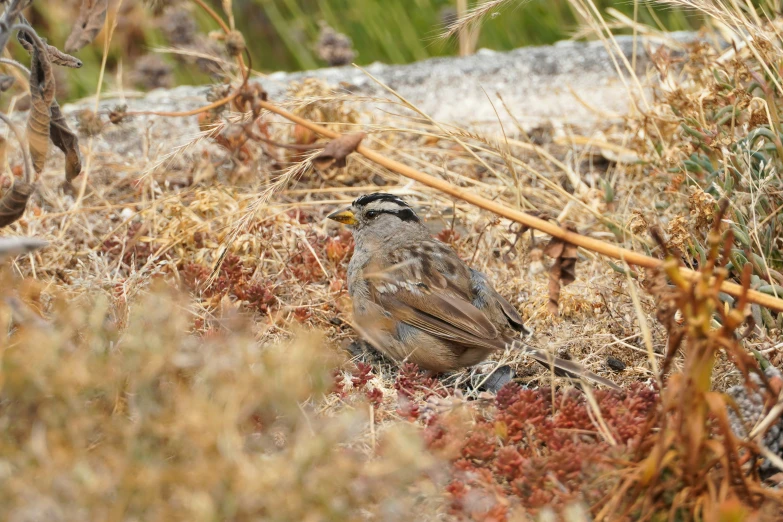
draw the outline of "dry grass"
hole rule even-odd
[[[343,171],[319,172],[309,168],[303,154],[246,139],[240,113],[200,118],[203,134],[173,154],[169,135],[178,126],[145,116],[105,129],[88,143],[88,173],[80,194],[58,186],[59,160],[49,160],[40,189],[23,219],[3,230],[3,235],[37,236],[51,246],[5,263],[0,284],[0,514],[10,520],[273,520],[526,519],[548,504],[569,520],[586,520],[581,508],[603,517],[598,504],[642,471],[632,451],[643,443],[646,419],[662,419],[655,367],[689,371],[687,356],[665,353],[672,325],[657,321],[660,297],[641,290],[658,281],[581,250],[576,282],[562,289],[559,315],[549,312],[545,239],[385,171],[354,154]],[[760,64],[777,63],[779,49],[761,38],[747,42],[736,57],[702,43],[678,54],[656,49],[649,76],[627,79],[633,96],[636,84],[655,88],[637,112],[592,129],[570,129],[531,144],[528,129],[506,129],[507,138],[439,124],[424,117],[358,112],[351,99],[315,82],[291,88],[291,110],[338,130],[369,129],[367,144],[419,169],[519,209],[539,211],[575,225],[581,233],[662,256],[647,232],[653,225],[665,230],[665,247],[696,268],[705,266],[716,198],[730,192],[732,204],[725,220],[736,238],[725,277],[738,279],[746,260],[751,262],[750,287],[776,293],[781,265],[781,187],[779,145],[774,115],[781,93]],[[586,397],[514,352],[499,353],[481,369],[433,380],[364,351],[345,350],[355,338],[344,280],[353,246],[351,236],[323,217],[363,192],[392,191],[418,207],[433,232],[491,278],[535,332],[532,344],[576,360],[628,389],[624,398],[600,390]],[[750,306],[757,325],[743,341],[779,367],[783,361],[780,317]],[[530,391],[509,387],[496,400],[465,385],[499,364],[510,364]],[[690,505],[674,493],[683,483],[668,476],[641,507],[688,518]],[[313,135],[263,114],[253,131],[280,143],[311,143]],[[711,389],[722,390],[744,378],[724,353],[710,369]],[[754,28],[776,43],[774,26],[760,20]],[[719,484],[707,472],[699,495]],[[726,496],[723,515],[745,499]],[[627,365],[620,373],[608,369],[609,357]],[[209,285],[210,274],[222,254],[225,260]],[[211,123],[230,121],[215,137]],[[579,454],[578,468],[568,468],[569,457]],[[768,488],[772,509],[780,495]],[[652,490],[636,487],[639,500]],[[600,19],[587,26],[603,32]],[[705,437],[716,427],[705,420]],[[762,503],[740,505],[749,512]],[[400,101],[393,111],[408,114]]]

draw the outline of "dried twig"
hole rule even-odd
[[[156,111],[129,111],[127,115],[154,115],[166,117],[186,117],[204,113],[223,106],[232,102],[242,95],[245,91],[247,87],[252,65],[249,51],[245,47],[244,52],[247,57],[248,62],[246,65],[242,53],[236,54],[237,62],[243,76],[241,85],[231,93],[223,98],[208,105],[193,110],[176,112]],[[195,3],[209,15],[220,26],[222,31],[227,35],[232,32],[230,28],[214,10],[202,0],[191,0]]]
[[[11,0],[6,7],[5,10],[0,18],[0,50],[4,50],[12,33],[12,28],[16,23],[23,10],[30,6],[33,0]]]
[[[619,260],[624,260],[627,264],[648,268],[658,268],[663,265],[663,261],[564,229],[559,226],[485,198],[468,189],[455,186],[447,181],[428,175],[392,159],[388,158],[365,146],[361,145],[355,150],[368,159],[401,175],[501,216],[588,250]],[[326,137],[337,138],[339,134],[308,120],[295,115],[267,101],[263,101],[259,104],[265,109]],[[747,297],[749,301],[783,313],[783,300],[754,290],[747,290]],[[723,280],[720,287],[721,291],[739,298],[744,293],[741,285]],[[700,277],[695,271],[681,268],[682,275],[692,281]]]

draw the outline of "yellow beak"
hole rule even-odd
[[[344,210],[335,212],[327,216],[328,218],[341,223],[348,225],[355,225],[357,222],[354,214],[349,208]]]

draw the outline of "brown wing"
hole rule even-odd
[[[514,329],[520,331],[524,330],[523,320],[515,308],[504,298],[498,292],[494,291],[496,301],[499,305],[503,313]]]
[[[402,249],[390,255],[392,265],[388,267],[368,267],[364,274],[370,289],[371,298],[397,320],[418,328],[435,337],[454,343],[456,347],[470,347],[490,350],[501,349],[505,346],[505,339],[485,313],[473,305],[473,286],[475,274],[484,275],[467,268],[460,260],[456,270],[465,270],[462,280],[467,283],[463,285],[442,273],[444,263],[453,261],[444,256],[423,256],[413,250]],[[585,369],[576,363],[558,358],[544,352],[523,346],[524,353],[547,367],[553,366],[568,373],[573,377],[581,376],[617,389],[615,384]],[[522,319],[513,307],[486,283],[488,287],[512,325],[522,327]]]
[[[473,346],[491,349],[502,348],[504,344],[497,329],[482,311],[472,304],[468,286],[461,288],[450,281],[443,272],[437,257],[430,252],[422,256],[421,245],[413,249],[403,249],[390,255],[392,265],[383,269],[370,267],[363,273],[370,286],[373,300],[399,320],[425,331],[436,337],[464,346]]]
[[[489,349],[502,348],[504,344],[494,327],[481,312],[466,301],[455,301],[450,296],[434,294],[428,297],[426,302],[412,292],[402,290],[391,295],[387,294],[379,296],[379,303],[399,320],[439,338],[450,341],[456,345],[481,347]]]
[[[498,311],[492,311],[489,315],[497,321],[497,324],[508,325],[514,330],[525,333],[528,333],[523,324],[523,321],[516,309],[494,289],[484,274],[476,270],[470,269],[471,279],[471,292],[474,297],[474,302],[478,301],[486,304],[486,307],[494,308]]]

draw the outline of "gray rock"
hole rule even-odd
[[[607,113],[625,114],[629,101],[628,91],[618,77],[611,59],[601,42],[582,43],[562,42],[552,46],[522,48],[507,52],[483,50],[472,56],[464,57],[435,58],[407,65],[372,64],[365,69],[439,122],[457,124],[467,129],[498,131],[498,116],[508,134],[517,135],[515,119],[528,131],[536,127],[569,124],[588,127],[602,120]],[[218,150],[218,146],[206,140],[196,140],[200,133],[196,117],[163,117],[152,115],[135,115],[119,125],[107,124],[101,134],[92,140],[91,147],[98,160],[93,166],[92,176],[116,179],[118,168],[104,168],[101,157],[111,158],[112,162],[126,158],[120,176],[136,177],[161,165],[169,172],[183,169],[205,149]],[[259,80],[273,102],[286,102],[286,90],[291,83],[310,78],[319,78],[336,87],[367,97],[389,99],[391,94],[358,69],[349,65],[295,73],[273,73]],[[170,90],[158,89],[145,94],[126,93],[125,98],[103,96],[98,107],[104,116],[118,104],[127,103],[130,112],[151,111],[182,112],[205,105],[208,86],[181,86]],[[71,127],[76,128],[75,112],[95,107],[94,99],[87,99],[62,107]],[[369,114],[381,114],[375,107],[394,112],[406,112],[402,107],[371,101],[361,107]],[[641,39],[637,48],[637,68],[639,72],[646,70],[649,63]],[[627,57],[632,55],[633,41],[631,37],[616,37],[619,46]],[[670,37],[681,41],[695,39],[692,33],[673,33]],[[60,181],[62,173],[48,168],[45,176]],[[574,97],[571,90],[597,110],[590,110]],[[499,92],[514,117],[509,116],[498,98]],[[15,118],[22,125],[28,113],[16,113]],[[53,156],[63,156],[51,146]],[[81,136],[82,146],[86,146],[88,140]]]
[[[621,360],[617,358],[610,355],[606,359],[606,366],[611,370],[615,372],[620,372],[626,370],[626,364]]]
[[[764,396],[759,391],[750,391],[743,384],[729,388],[727,392],[734,400],[739,410],[739,415],[730,407],[729,416],[732,430],[738,436],[743,438],[748,436],[747,427],[752,427],[767,413],[764,409]],[[763,444],[773,453],[783,458],[783,418],[779,418],[769,429],[763,437]],[[762,477],[767,476],[779,471],[768,459],[764,459],[760,466]],[[769,366],[765,371],[767,378],[781,377],[781,371],[773,366]],[[759,386],[761,380],[753,373],[751,377]]]
[[[376,63],[366,67],[367,71],[438,121],[468,127],[486,125],[497,127],[498,113],[508,133],[515,133],[514,120],[506,112],[496,94],[500,94],[517,121],[528,130],[553,119],[563,123],[589,125],[601,118],[601,114],[587,108],[573,96],[571,89],[598,111],[621,114],[626,112],[629,101],[628,91],[619,78],[605,47],[601,42],[580,43],[567,41],[550,46],[522,48],[506,52],[481,50],[473,56],[436,58],[406,65],[387,65]],[[190,141],[198,132],[196,117],[166,118],[154,116],[137,116],[118,128],[107,127],[102,140],[113,144],[114,152],[136,154],[144,150],[145,140],[154,148],[164,140],[167,148],[177,144],[165,138],[174,136],[181,144]],[[313,77],[363,96],[391,98],[389,92],[353,65],[293,73],[273,73],[259,80],[273,101],[284,101],[289,84]],[[154,90],[142,96],[125,100],[130,111],[186,111],[205,104],[206,86],[183,86],[168,90]],[[637,50],[637,72],[642,73],[649,64],[643,45],[655,43],[640,40]],[[72,116],[75,111],[95,106],[92,99],[64,106],[64,112]],[[629,60],[633,50],[633,38],[617,37],[618,45]],[[671,38],[682,41],[695,39],[693,33],[672,33]],[[119,100],[103,98],[100,105],[107,113]],[[121,131],[132,126],[137,132]],[[403,110],[386,105],[384,109]]]
[[[601,42],[582,43],[566,41],[550,46],[520,48],[506,53],[481,49],[476,55],[464,57],[435,58],[408,65],[387,65],[376,63],[365,68],[369,73],[438,121],[463,125],[497,125],[496,108],[504,125],[513,125],[513,120],[506,113],[496,93],[500,94],[518,121],[528,129],[552,118],[568,123],[585,124],[594,122],[598,116],[575,99],[569,87],[592,106],[604,112],[625,113],[628,106],[628,92],[618,77],[612,61]],[[320,78],[332,84],[345,83],[352,92],[370,96],[388,96],[388,91],[355,67],[347,66],[297,73],[275,73],[262,82],[273,99],[282,95],[287,83],[308,78]],[[650,62],[641,43],[637,47],[637,74],[643,74]],[[623,52],[630,62],[633,51],[633,37],[616,37]],[[673,33],[671,37],[682,42],[693,39],[693,33]]]

